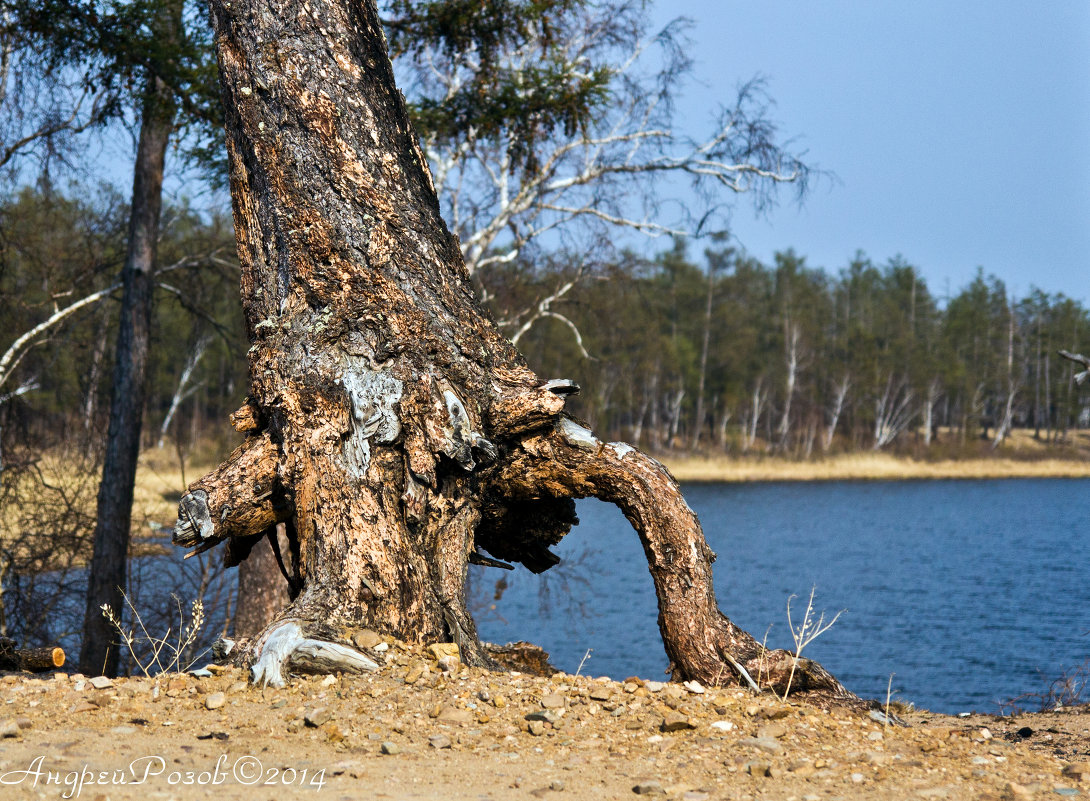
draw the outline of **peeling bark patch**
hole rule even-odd
[[[343,454],[349,473],[362,480],[370,463],[370,439],[377,443],[389,443],[394,441],[400,433],[400,426],[397,415],[396,406],[403,394],[403,382],[386,373],[355,366],[345,370],[340,380],[349,397],[352,410],[352,432],[344,444]]]
[[[579,425],[567,417],[562,417],[558,425],[559,432],[564,439],[569,444],[582,450],[596,452],[601,444],[589,429]]]
[[[634,448],[626,443],[620,442],[612,442],[607,445],[612,449],[616,455],[618,459],[623,459],[626,455],[635,451]]]

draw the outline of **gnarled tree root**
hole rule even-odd
[[[624,443],[603,443],[572,420],[563,417],[552,432],[526,437],[491,478],[490,489],[496,506],[529,502],[545,504],[564,498],[594,497],[618,505],[638,533],[654,583],[659,609],[658,621],[674,679],[695,679],[704,684],[749,683],[783,694],[795,657],[785,651],[769,651],[720,612],[714,596],[711,566],[716,557],[706,543],[697,517],[686,503],[675,480],[660,463]],[[853,706],[864,704],[817,663],[799,658],[791,682],[791,692]]]
[[[282,688],[286,683],[284,673],[288,670],[301,673],[361,673],[378,671],[379,665],[357,650],[340,644],[305,636],[300,622],[289,618],[279,621],[268,628],[255,643],[250,657],[252,664],[250,668],[252,683]]]

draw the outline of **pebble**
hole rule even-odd
[[[646,681],[644,684],[644,688],[648,690],[648,692],[655,693],[661,692],[666,687],[666,683],[655,681]]]
[[[104,676],[98,676],[90,679],[91,686],[98,690],[110,688],[114,686],[114,682],[108,677]]]
[[[750,775],[756,777],[764,777],[769,776],[771,766],[768,763],[753,761],[746,764],[746,772]]]
[[[566,703],[566,699],[563,695],[554,693],[542,697],[540,703],[546,709],[561,709],[565,707]]]
[[[738,745],[755,748],[770,754],[778,754],[782,752],[783,748],[777,740],[769,737],[747,737],[738,741]]]
[[[0,723],[0,738],[4,739],[18,737],[20,733],[20,728],[16,720],[7,720]]]
[[[675,712],[670,712],[665,717],[660,727],[663,732],[674,732],[683,730],[696,728],[695,726],[686,715]]]
[[[441,722],[450,723],[461,725],[473,723],[475,719],[472,711],[468,709],[464,709],[448,706],[442,708],[437,716],[437,720]]]
[[[331,711],[324,707],[310,709],[305,712],[304,721],[307,726],[314,728],[320,727],[331,719],[332,715]]]
[[[764,726],[759,727],[757,735],[758,739],[766,738],[773,739],[778,739],[786,736],[788,731],[786,727],[780,724],[769,724]]]
[[[1024,785],[1014,782],[1008,782],[1004,788],[1003,795],[1004,799],[1026,799],[1031,798],[1034,794],[1033,789]]]
[[[452,747],[452,742],[450,737],[444,734],[437,734],[429,737],[429,744],[432,748],[439,749],[448,749]]]
[[[607,701],[611,699],[613,695],[613,689],[605,685],[605,687],[597,687],[591,690],[589,694],[589,699],[597,701]]]
[[[528,722],[528,730],[531,735],[536,736],[542,736],[545,730],[544,727],[545,723],[540,720],[533,720]]]
[[[226,703],[226,697],[224,692],[216,692],[207,696],[204,703],[207,710],[214,710],[223,707]]]
[[[644,795],[652,795],[665,794],[666,791],[661,783],[657,781],[646,781],[637,784],[633,788],[633,793]]]
[[[439,661],[445,657],[453,656],[460,659],[460,652],[457,643],[433,643],[426,648],[428,652],[434,660]]]
[[[383,755],[397,755],[401,753],[401,749],[399,745],[391,741],[384,741],[381,745],[380,750]]]
[[[360,630],[355,633],[352,638],[353,643],[356,647],[361,648],[374,649],[378,644],[382,643],[382,638],[378,633],[371,630]]]
[[[872,765],[883,765],[888,761],[889,757],[886,753],[877,751],[868,751],[861,758],[862,762]]]
[[[715,721],[710,724],[712,728],[723,731],[730,731],[736,728],[736,726],[733,722],[725,720],[718,720],[720,721]]]
[[[438,665],[444,673],[457,673],[461,666],[460,659],[456,656],[443,656],[438,661]]]
[[[1067,777],[1076,779],[1078,781],[1090,781],[1090,762],[1080,762],[1068,764],[1063,770],[1062,774]]]
[[[705,694],[705,689],[697,680],[692,680],[683,682],[683,686],[691,693],[696,694]]]

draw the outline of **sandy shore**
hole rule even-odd
[[[916,460],[879,453],[865,453],[830,457],[826,459],[803,462],[773,457],[744,459],[686,457],[680,458],[662,458],[663,462],[678,480],[712,482],[872,480],[970,479],[1033,477],[1038,478],[1076,478],[1090,477],[1090,460],[1045,458],[1041,459],[985,458],[931,461]]]
[[[18,674],[0,677],[0,798],[171,799],[376,799],[622,799],[643,795],[688,801],[755,798],[806,801],[873,799],[1030,799],[1085,794],[1090,784],[1090,716],[1085,709],[1013,718],[954,718],[918,712],[903,713],[908,726],[888,725],[868,714],[818,708],[736,688],[708,689],[634,679],[618,682],[559,674],[548,679],[462,667],[446,673],[425,654],[392,644],[380,672],[366,676],[297,678],[285,689],[252,688],[237,669],[220,669],[204,679],[189,675],[93,681],[78,675],[41,678]]]

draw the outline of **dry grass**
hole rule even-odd
[[[0,505],[0,536],[7,540],[14,540],[36,532],[32,529],[49,526],[50,521],[61,521],[63,514],[94,522],[97,489],[101,468],[79,459],[56,451],[40,454],[33,469],[20,472],[7,489],[9,502]],[[155,533],[152,526],[172,527],[177,516],[178,502],[186,484],[203,475],[212,465],[181,465],[176,455],[167,450],[151,450],[141,454],[138,464],[132,514],[132,532],[135,539]],[[41,507],[35,515],[27,514],[30,506]]]
[[[934,461],[919,460],[882,453],[861,453],[840,455],[813,461],[799,461],[776,457],[750,458],[667,458],[662,460],[679,481],[711,481],[734,482],[779,481],[890,480],[1013,478],[1026,477],[1058,478],[1077,477],[1090,477],[1090,460],[1052,458],[1022,459],[1000,456],[989,458],[950,459]]]

